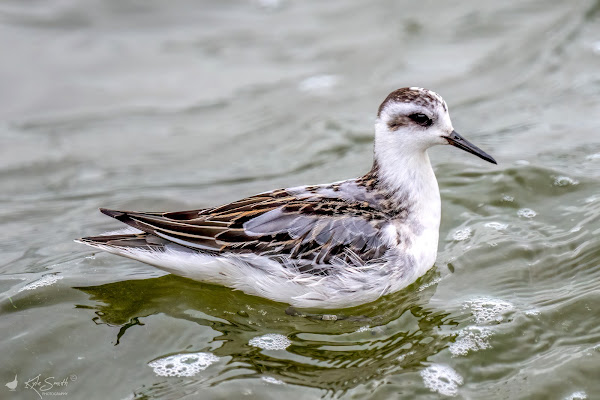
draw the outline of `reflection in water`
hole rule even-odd
[[[425,308],[420,304],[426,304],[433,293],[436,285],[426,285],[435,279],[436,272],[432,271],[405,290],[380,299],[376,302],[337,312],[329,310],[325,318],[316,309],[309,312],[290,310],[287,305],[248,295],[225,288],[196,282],[170,275],[151,279],[126,281],[95,286],[76,288],[88,294],[97,305],[76,307],[96,309],[95,322],[119,327],[115,344],[134,339],[136,325],[142,325],[144,318],[161,313],[173,318],[188,320],[220,332],[212,341],[212,349],[186,349],[186,351],[210,351],[222,359],[229,360],[212,384],[234,379],[267,376],[287,383],[323,389],[336,393],[403,370],[414,371],[428,358],[447,346],[455,337],[438,334],[442,329],[457,325],[447,314]],[[287,337],[292,343],[284,350],[268,350],[248,344],[254,337],[275,333]]]

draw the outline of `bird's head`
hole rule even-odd
[[[386,152],[398,150],[399,154],[405,154],[413,152],[422,152],[435,145],[449,144],[473,154],[489,162],[496,164],[496,160],[479,148],[462,137],[454,130],[445,101],[436,93],[423,88],[409,87],[399,89],[389,94],[380,106],[375,127],[376,133],[376,153],[378,149]]]

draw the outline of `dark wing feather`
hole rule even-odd
[[[147,233],[190,248],[217,253],[223,252],[252,253],[275,257],[286,256],[318,263],[329,263],[334,259],[347,261],[359,259],[364,262],[381,257],[388,247],[382,239],[381,228],[386,222],[385,215],[364,202],[353,202],[343,199],[314,196],[308,199],[302,199],[283,191],[276,191],[247,198],[211,209],[162,213],[154,213],[102,210],[106,214]]]

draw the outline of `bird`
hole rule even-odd
[[[11,391],[15,391],[16,388],[18,384],[17,377],[17,375],[16,374],[14,380],[5,384],[6,387]]]
[[[122,211],[100,208],[101,212],[128,225],[125,230],[75,240],[89,246],[146,263],[173,274],[207,283],[220,285],[301,308],[341,309],[371,302],[382,296],[405,288],[427,272],[436,262],[441,212],[441,193],[426,149],[436,145],[451,145],[496,165],[495,159],[457,133],[453,127],[446,102],[435,92],[420,87],[406,87],[391,92],[380,105],[375,122],[374,157],[372,168],[363,176],[338,182],[272,190],[216,207],[174,212],[146,212]]]

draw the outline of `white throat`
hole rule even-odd
[[[391,142],[384,137],[379,137],[375,142],[375,159],[379,168],[378,172],[381,183],[389,190],[391,196],[400,204],[408,202],[414,213],[419,214],[423,212],[437,216],[439,226],[440,206],[441,208],[438,183],[434,173],[426,150],[415,146],[398,146],[398,142]]]

